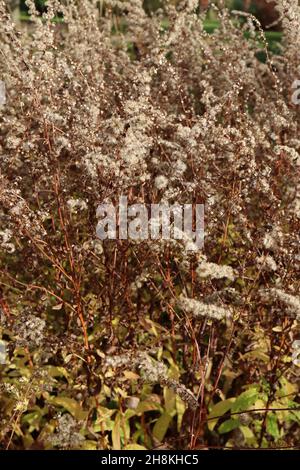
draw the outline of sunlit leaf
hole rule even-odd
[[[235,418],[232,418],[224,422],[219,426],[218,431],[221,434],[227,433],[239,427],[241,423],[240,422],[239,420]]]
[[[146,400],[141,402],[140,402],[135,411],[136,411],[136,414],[144,413],[150,411],[158,410],[161,408],[159,403],[150,400]]]
[[[255,388],[250,388],[238,396],[234,403],[232,407],[232,413],[243,411],[245,411],[251,407],[256,402],[259,397],[259,393],[257,389]]]
[[[266,421],[266,429],[269,435],[271,435],[274,439],[278,439],[280,437],[280,433],[279,429],[278,424],[276,413],[268,413]]]
[[[129,444],[123,449],[126,450],[147,450],[146,447],[142,446],[138,444]]]
[[[87,440],[83,442],[80,447],[82,451],[83,450],[97,450],[97,441]]]
[[[171,390],[167,387],[164,387],[163,394],[164,392],[164,398],[165,408],[166,412],[170,414],[174,413],[174,410],[176,413],[176,394]]]
[[[86,418],[87,414],[81,407],[79,403],[75,400],[69,397],[60,396],[58,397],[52,397],[48,400],[51,404],[63,407],[66,410],[76,418],[76,419],[81,420]]]
[[[116,416],[113,427],[112,432],[112,438],[113,450],[119,450],[121,449],[121,445],[120,426],[121,426],[120,419],[120,415],[119,412]]]
[[[160,416],[160,417],[156,422],[153,429],[153,435],[160,443],[164,439],[165,435],[172,420],[172,416],[169,415],[171,414],[165,413]]]
[[[183,416],[185,412],[186,408],[186,406],[182,399],[180,397],[176,396],[176,402],[177,420],[177,429],[179,433],[181,428]]]

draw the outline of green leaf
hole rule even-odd
[[[162,442],[167,431],[172,418],[168,413],[163,413],[160,417],[156,422],[153,429],[153,436],[160,442]]]
[[[81,447],[82,450],[97,450],[97,441],[87,440],[83,442],[80,447]]]
[[[137,415],[138,414],[145,413],[145,412],[152,411],[156,411],[160,409],[160,404],[154,401],[149,400],[145,400],[145,401],[140,402],[135,411]]]
[[[230,410],[235,400],[235,398],[230,398],[219,402],[212,407],[211,411],[208,416],[207,421],[208,419],[208,428],[210,431],[214,431],[213,430],[216,425],[218,421],[218,418],[223,416],[228,410]],[[212,419],[215,418],[217,419]]]
[[[244,437],[247,444],[248,445],[252,446],[256,446],[257,445],[257,441],[254,434],[251,429],[247,426],[240,426],[240,430],[242,431]]]
[[[142,446],[138,444],[129,444],[123,449],[126,450],[147,450],[146,447]]]
[[[275,413],[268,413],[266,421],[266,427],[267,433],[273,437],[274,439],[278,439],[280,437],[280,433],[277,420],[277,417]]]
[[[232,418],[224,422],[219,426],[218,431],[221,434],[227,433],[239,427],[241,423],[240,422],[238,419]]]
[[[52,397],[48,400],[51,404],[60,406],[62,407],[75,417],[75,418],[79,420],[83,420],[86,418],[88,413],[83,410],[82,409],[78,402],[73,399],[69,397],[60,396],[58,397]]]
[[[257,389],[255,388],[250,388],[241,394],[236,400],[234,404],[231,409],[232,413],[243,411],[245,411],[251,407],[256,402],[259,397],[259,393]]]

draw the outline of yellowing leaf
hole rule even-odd
[[[227,420],[220,425],[218,429],[218,432],[221,434],[227,433],[239,427],[240,425],[240,421],[237,419],[233,418],[228,420]]]
[[[83,450],[97,450],[97,441],[87,440],[83,442],[80,447]]]
[[[164,399],[166,412],[170,414],[174,413],[175,409],[176,399],[176,394],[171,390],[167,387],[164,387],[163,394],[164,392]]]
[[[257,445],[257,441],[254,434],[251,429],[247,426],[240,426],[240,429],[243,434],[244,437],[247,444],[248,445],[252,446],[256,446]]]
[[[131,371],[125,370],[123,373],[124,377],[129,380],[138,380],[140,376],[137,374]]]
[[[223,416],[226,412],[230,410],[235,400],[235,398],[230,398],[219,402],[213,406],[209,414],[207,420],[208,424],[208,428],[211,432],[212,431],[216,425],[219,417]],[[215,418],[217,419],[212,419]]]
[[[251,407],[256,402],[259,397],[259,393],[257,389],[255,388],[251,388],[240,394],[237,398],[235,402],[232,407],[232,413],[243,411],[245,411]]]
[[[136,411],[136,414],[140,414],[149,411],[159,410],[160,409],[160,405],[157,402],[149,400],[144,400],[146,401],[140,402],[135,411]]]
[[[117,414],[116,419],[115,419],[112,431],[112,438],[113,450],[121,450],[121,442],[120,431],[121,425],[120,414]]]
[[[181,428],[183,416],[185,412],[186,408],[186,406],[182,399],[180,397],[176,396],[176,402],[177,420],[177,429],[179,433]]]
[[[282,377],[280,381],[281,385],[281,387],[276,394],[278,396],[287,396],[287,395],[291,397],[293,394],[297,394],[298,390],[297,384],[293,384],[289,382],[286,378]]]
[[[255,403],[252,408],[256,410],[264,410],[266,407],[266,402],[261,399],[259,399],[255,401]],[[258,413],[264,413],[264,411],[258,411]]]
[[[269,362],[269,356],[268,352],[270,348],[270,344],[268,340],[264,337],[258,341],[255,345],[255,349],[252,350],[244,354],[242,357],[245,360],[253,360],[258,359],[264,362]]]
[[[67,371],[64,367],[52,366],[48,366],[47,369],[48,375],[51,377],[64,377],[68,380],[69,379],[69,375]]]
[[[87,412],[83,411],[81,407],[78,402],[71,398],[67,397],[60,396],[58,397],[52,397],[48,400],[51,404],[60,406],[62,407],[75,417],[76,419],[81,420],[85,419],[87,415]]]
[[[275,440],[279,438],[280,437],[280,433],[277,420],[277,417],[275,413],[268,413],[266,421],[266,429],[269,435],[271,435]]]
[[[57,311],[62,309],[63,305],[63,303],[59,303],[61,304],[58,304],[52,307],[52,310],[57,310]]]

